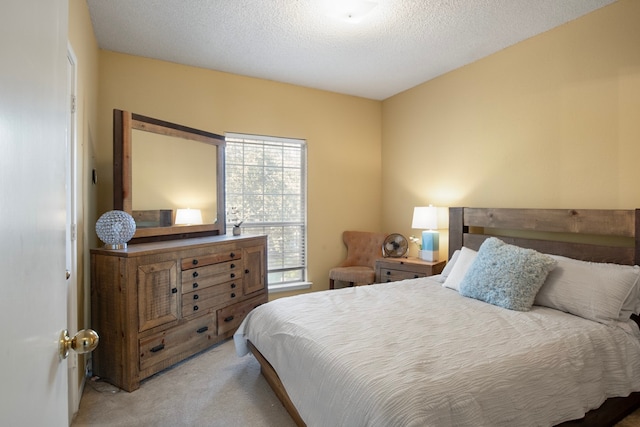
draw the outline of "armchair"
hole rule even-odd
[[[381,233],[357,231],[345,231],[343,234],[343,241],[347,249],[347,258],[336,267],[332,268],[329,273],[330,285],[330,289],[335,289],[335,280],[339,281],[348,282],[350,286],[367,285],[371,284],[375,282],[375,261],[383,256],[382,248],[386,234]]]

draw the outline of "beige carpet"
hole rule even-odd
[[[615,425],[615,427],[640,427],[640,409],[639,409],[635,411],[635,412],[628,416],[620,422]]]
[[[294,427],[295,425],[260,373],[259,363],[251,356],[237,357],[232,339],[221,344],[143,381],[139,390],[128,393],[102,381],[87,381],[78,412],[71,427],[90,426],[117,426],[124,427],[167,426],[282,427]],[[640,409],[615,426],[617,427],[640,427]]]
[[[139,389],[131,393],[123,391],[105,382],[88,380],[81,401],[79,411],[72,423],[72,427],[89,426],[177,426],[219,426],[294,427],[295,425],[284,408],[261,375],[259,365],[253,356],[237,357],[232,339],[223,343],[143,381]]]

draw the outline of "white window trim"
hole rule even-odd
[[[295,282],[283,284],[271,285],[268,289],[268,294],[300,290],[310,289],[314,283],[305,281],[303,282]]]

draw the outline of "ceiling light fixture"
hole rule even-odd
[[[330,17],[351,23],[358,23],[378,5],[378,3],[374,1],[364,0],[328,0],[325,2],[326,14]]]

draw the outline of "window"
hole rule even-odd
[[[302,140],[228,133],[226,137],[225,162],[227,227],[232,228],[235,222],[242,221],[242,234],[247,235],[263,234],[268,236],[268,281],[270,290],[293,289],[306,281],[306,141]]]

